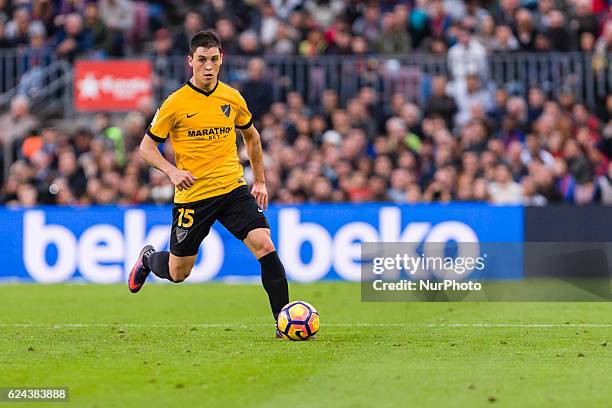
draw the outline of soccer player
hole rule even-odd
[[[193,268],[200,245],[216,219],[238,239],[243,241],[260,263],[262,283],[268,295],[274,319],[289,300],[285,271],[271,239],[269,225],[263,211],[267,209],[268,197],[265,183],[262,148],[259,134],[252,122],[252,117],[245,100],[238,91],[217,79],[223,59],[221,44],[216,35],[210,31],[196,33],[191,41],[188,62],[192,70],[192,77],[187,83],[167,97],[156,113],[140,145],[140,152],[144,160],[167,175],[175,187],[172,225],[169,251],[156,251],[150,244],[143,248],[129,276],[128,289],[135,294],[141,289],[150,272],[161,278],[177,283],[185,280]],[[235,128],[240,129],[244,140],[254,175],[253,185],[249,193],[237,153]],[[166,160],[158,150],[158,144],[163,142],[170,137],[175,153],[176,167]],[[283,337],[277,329],[277,337]]]

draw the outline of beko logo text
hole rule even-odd
[[[98,283],[116,283],[124,280],[141,248],[147,243],[159,248],[167,247],[170,226],[161,224],[147,229],[146,211],[136,209],[124,211],[122,230],[115,225],[97,223],[86,229],[78,236],[65,225],[47,222],[45,211],[33,210],[24,212],[23,260],[27,271],[34,280],[45,283],[63,282],[72,278],[77,269],[85,280]],[[433,224],[429,222],[411,222],[402,229],[401,210],[396,207],[383,207],[378,212],[378,229],[369,223],[358,221],[345,223],[333,234],[323,225],[313,222],[302,222],[300,209],[286,208],[278,211],[278,231],[277,248],[290,278],[297,281],[308,282],[321,279],[333,268],[341,278],[359,282],[361,275],[360,252],[360,242],[479,242],[476,233],[469,225],[458,221],[446,221]],[[219,273],[224,263],[224,246],[221,237],[213,228],[201,247],[203,255],[189,278],[191,282],[209,281]],[[302,250],[305,243],[310,245],[312,254],[306,262],[302,258]],[[51,263],[46,257],[48,246],[55,246],[56,258]],[[250,275],[258,275],[260,270],[253,270]]]

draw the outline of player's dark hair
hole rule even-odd
[[[222,50],[221,43],[218,37],[210,30],[201,31],[194,35],[190,42],[190,54],[193,55],[198,47],[211,48],[217,47],[221,53]]]

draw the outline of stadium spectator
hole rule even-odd
[[[492,51],[493,42],[495,38],[496,27],[494,19],[490,15],[486,15],[488,16],[483,17],[482,22],[476,29],[475,33],[475,37],[478,42],[483,45],[483,46],[488,54]]]
[[[549,26],[546,35],[550,38],[552,50],[565,52],[574,49],[575,45],[574,36],[567,26],[566,19],[562,12],[558,10],[552,10],[549,14]]]
[[[462,20],[470,22],[470,26],[476,28],[480,27],[487,20],[492,18],[491,14],[482,6],[480,1],[476,0],[467,0],[465,3],[465,14]]]
[[[504,25],[498,25],[495,31],[495,37],[490,45],[490,50],[496,52],[511,52],[519,50],[519,42],[514,35],[511,30],[510,26]]]
[[[454,81],[459,82],[465,81],[468,75],[476,75],[483,79],[487,79],[487,58],[485,48],[479,43],[477,39],[473,37],[469,31],[460,27],[456,29],[457,35],[457,43],[448,50],[448,66]]]
[[[92,49],[102,57],[109,55],[113,55],[113,35],[102,20],[99,14],[99,9],[97,3],[92,2],[85,5],[84,18],[84,27],[90,34],[92,38]]]
[[[499,0],[499,7],[496,11],[495,15],[495,19],[497,24],[512,24],[515,14],[517,10],[520,6],[520,0]]]
[[[405,25],[405,22],[401,20],[401,14],[399,15],[395,13],[387,13],[382,16],[381,29],[375,41],[375,51],[382,54],[390,54],[397,55],[407,53],[411,48],[411,40]]]
[[[374,43],[377,39],[381,27],[380,20],[380,8],[374,3],[368,3],[366,6],[362,16],[358,17],[352,24],[352,30],[355,34],[366,38],[370,43]]]
[[[38,121],[35,116],[30,113],[30,103],[28,98],[22,95],[18,95],[11,100],[10,111],[1,115],[0,116],[0,143],[5,144],[20,140],[29,135],[38,125]]]
[[[545,206],[547,203],[547,199],[541,194],[537,191],[537,187],[533,178],[529,176],[524,176],[521,181],[521,185],[523,193],[523,199],[522,204],[526,206]]]
[[[276,33],[274,40],[271,45],[268,49],[268,52],[273,55],[291,55],[296,53],[296,46],[298,35],[298,31],[293,27],[283,22],[280,22],[277,28]]]
[[[260,120],[264,113],[268,112],[273,101],[273,91],[272,86],[268,81],[264,79],[265,68],[266,69],[264,60],[260,58],[253,58],[248,62],[247,73],[247,81],[242,85],[241,90],[242,94],[247,102],[253,116],[254,120]]]
[[[549,23],[549,14],[555,7],[555,0],[539,0],[537,3],[537,8],[534,12],[535,27],[538,32],[545,32],[548,27]]]
[[[425,106],[425,116],[439,115],[445,120],[447,127],[452,129],[454,125],[454,116],[457,112],[458,108],[454,98],[453,98],[447,94],[447,81],[445,76],[435,76],[432,81],[432,93]]]
[[[204,28],[201,14],[193,10],[186,12],[184,19],[182,30],[176,35],[173,42],[176,55],[187,55],[189,52],[189,42],[193,35]]]
[[[76,13],[71,13],[66,15],[63,24],[56,37],[55,46],[54,44],[55,53],[60,57],[72,62],[81,54],[90,49],[92,45],[92,40],[91,33],[84,29],[83,24],[83,19],[81,15]]]
[[[488,192],[491,198],[491,202],[495,204],[521,204],[523,200],[523,187],[512,179],[512,174],[508,165],[503,163],[501,163],[496,166],[494,180],[489,183]]]
[[[2,23],[6,22],[9,18],[9,13],[8,9],[9,3],[5,0],[0,0],[0,23]]]
[[[446,11],[444,3],[442,0],[436,0],[428,2],[428,9],[429,19],[431,26],[431,35],[436,38],[444,38],[447,31],[451,25],[453,18]],[[469,20],[460,19],[465,22],[469,24]]]
[[[271,45],[277,33],[278,27],[280,24],[280,20],[276,14],[274,9],[270,3],[266,2],[262,2],[260,5],[260,15],[261,13],[259,37],[262,44],[267,47]]]
[[[271,4],[277,16],[282,20],[287,20],[291,14],[294,10],[302,5],[302,0],[271,0]]]
[[[515,33],[518,44],[519,43],[521,52],[522,51],[530,52],[535,50],[535,34],[536,34],[533,16],[530,11],[524,8],[520,8],[516,13],[515,18],[516,20],[515,25]]]
[[[236,38],[236,32],[235,27],[231,20],[227,18],[221,18],[216,22],[215,26],[219,39],[222,41],[224,54],[235,54],[238,50],[238,44]]]
[[[458,125],[464,125],[473,118],[476,109],[480,109],[485,112],[491,109],[493,103],[491,94],[488,89],[484,89],[481,85],[481,81],[477,75],[470,74],[465,78],[465,82],[454,81],[452,88],[452,95],[454,96],[458,109],[455,120]]]
[[[32,207],[38,204],[39,200],[38,199],[39,194],[35,187],[29,184],[22,184],[17,187],[16,193],[16,202],[9,203],[9,206],[18,206],[24,208]]]
[[[612,205],[612,161],[608,165],[607,173],[598,177],[596,187],[596,191],[594,197],[594,201],[599,202],[605,205]]]
[[[30,30],[35,30],[38,32],[45,32],[45,26],[39,21],[31,21],[30,13],[27,7],[21,6],[23,7],[16,7],[13,12],[13,19],[7,22],[4,28],[4,35],[13,47],[26,46],[29,42]]]
[[[169,81],[170,79],[163,76],[169,70],[172,63],[171,55],[173,51],[173,40],[170,32],[165,28],[161,28],[155,32],[152,52],[153,54],[153,64],[154,76],[153,81],[156,86],[160,86],[163,81]]]
[[[597,16],[593,11],[594,9],[593,0],[574,0],[574,15],[570,23],[571,28],[575,31],[579,38],[584,33],[589,33],[596,37],[599,32],[599,22]]]
[[[5,29],[6,19],[1,16],[0,17],[0,50],[3,49],[12,47],[11,41],[6,37],[5,33]]]
[[[78,198],[82,196],[85,192],[87,181],[87,179],[83,170],[78,164],[77,159],[73,151],[67,150],[59,154],[58,159],[58,169],[56,177],[60,177],[66,184],[65,189],[58,189],[61,191],[67,190],[74,194]]]
[[[133,2],[128,0],[99,0],[100,16],[109,32],[111,47],[109,54],[112,56],[120,56],[124,55],[124,50],[125,38],[128,32],[134,28],[134,11]]]
[[[344,1],[340,0],[307,0],[304,4],[305,10],[312,16],[318,27],[325,27],[329,26],[345,7]]]
[[[317,30],[313,30],[308,33],[306,38],[300,43],[299,48],[299,53],[304,56],[311,57],[323,54],[327,46],[322,32]]]
[[[326,50],[326,54],[333,55],[348,55],[353,54],[352,43],[352,36],[346,31],[341,30],[334,33],[333,40],[330,45]]]
[[[607,57],[612,50],[612,18],[609,18],[604,25],[601,36],[599,38],[596,42],[594,47],[595,53],[593,59],[593,63],[594,69],[601,69],[609,65],[609,60]]]
[[[248,30],[241,33],[239,37],[239,42],[238,47],[240,55],[249,56],[259,56],[261,53],[261,48],[259,38],[255,32],[250,30]]]

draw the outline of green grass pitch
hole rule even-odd
[[[320,312],[322,325],[317,340],[304,342],[276,341],[265,293],[259,285],[208,284],[204,285],[146,285],[140,293],[132,296],[125,286],[65,285],[0,285],[0,386],[69,386],[70,403],[53,403],[52,406],[104,407],[314,407],[447,407],[509,407],[610,406],[612,399],[612,304],[604,303],[361,303],[359,284],[332,282],[290,286],[292,300],[302,299],[313,304]],[[18,403],[18,407],[50,405],[45,403]]]

